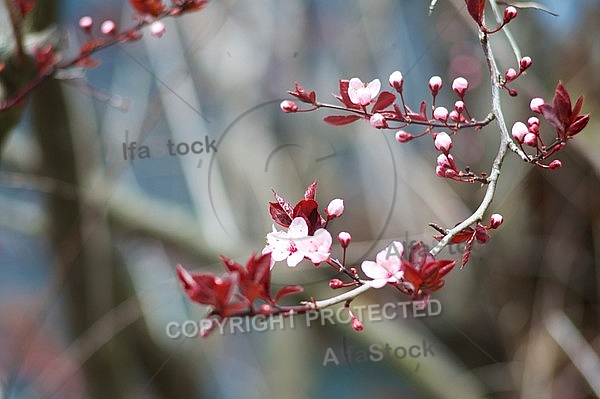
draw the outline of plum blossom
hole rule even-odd
[[[332,218],[339,217],[343,214],[344,210],[344,204],[342,199],[337,198],[337,199],[332,200],[328,205],[326,209],[326,213],[328,217],[328,218]]]
[[[395,241],[388,246],[388,247],[377,254],[375,262],[371,261],[363,261],[361,265],[362,271],[373,280],[370,280],[365,283],[374,288],[382,288],[388,283],[394,284],[400,282],[403,276],[403,272],[401,269],[402,264],[403,248],[402,242]]]
[[[289,267],[295,267],[306,257],[314,263],[318,264],[329,259],[331,251],[332,238],[329,232],[322,228],[315,231],[313,236],[308,236],[308,226],[305,219],[301,217],[297,217],[292,220],[287,232],[283,231],[277,231],[273,225],[273,232],[267,234],[267,246],[263,249],[262,254],[271,252],[271,269],[275,262],[286,260]]]
[[[378,94],[380,90],[381,84],[379,79],[374,79],[369,84],[365,84],[358,78],[353,78],[349,80],[348,95],[353,104],[358,104],[364,106],[369,105],[372,101]]]

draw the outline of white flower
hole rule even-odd
[[[370,261],[363,261],[361,265],[362,271],[373,280],[367,282],[365,283],[374,288],[382,288],[388,283],[394,284],[400,282],[403,276],[403,271],[401,270],[403,251],[403,247],[402,243],[398,241],[394,241],[385,249],[379,252],[376,257],[376,262]]]
[[[381,84],[379,79],[375,79],[366,85],[358,78],[353,78],[349,80],[348,95],[353,104],[358,104],[364,106],[368,105],[379,93]]]

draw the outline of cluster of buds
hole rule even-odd
[[[508,68],[505,72],[504,76],[504,80],[505,81],[501,82],[503,88],[507,90],[510,96],[517,96],[518,92],[514,89],[507,86],[508,83],[512,82],[522,75],[522,74],[532,66],[532,59],[528,56],[523,56],[519,61],[519,69],[518,73],[514,68]]]
[[[339,94],[333,96],[341,102],[342,106],[319,102],[314,91],[307,92],[300,84],[296,83],[295,90],[288,92],[302,103],[310,104],[310,108],[302,109],[293,101],[285,100],[279,105],[282,111],[288,113],[313,111],[322,108],[344,111],[346,115],[330,115],[323,118],[326,123],[338,126],[349,124],[361,119],[367,120],[372,127],[379,130],[395,130],[395,139],[402,144],[429,134],[433,138],[435,148],[443,153],[438,159],[437,175],[460,181],[472,182],[477,181],[485,183],[487,179],[484,173],[477,175],[467,169],[463,171],[458,168],[449,152],[452,146],[452,138],[459,130],[469,128],[479,129],[493,120],[492,114],[480,121],[474,119],[467,108],[465,97],[469,88],[469,81],[463,77],[455,77],[451,86],[453,91],[458,97],[450,111],[445,107],[436,105],[437,97],[444,85],[442,78],[436,75],[429,79],[428,85],[431,96],[431,106],[427,106],[427,101],[421,101],[418,112],[413,110],[406,105],[403,92],[404,78],[400,71],[395,71],[390,74],[388,82],[393,91],[381,90],[381,83],[378,78],[366,83],[357,77],[339,81]],[[424,130],[417,134],[411,134],[404,129],[409,125],[422,126]]]
[[[561,161],[556,159],[547,164],[541,163],[557,152],[566,147],[568,141],[585,128],[589,122],[590,114],[581,114],[584,99],[581,95],[572,107],[570,95],[560,81],[555,90],[552,104],[547,104],[543,98],[533,98],[530,102],[531,111],[542,116],[555,130],[554,140],[549,145],[545,144],[540,131],[540,119],[536,116],[531,116],[526,123],[519,121],[515,122],[511,131],[513,138],[521,149],[527,155],[529,162],[546,169],[559,169],[562,165]],[[524,146],[535,150],[535,154],[526,153]]]

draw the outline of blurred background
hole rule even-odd
[[[328,111],[284,115],[278,107],[296,80],[330,104],[342,78],[381,79],[384,89],[390,73],[398,69],[405,75],[405,100],[413,109],[430,96],[426,85],[432,74],[442,76],[445,84],[437,104],[451,107],[455,99],[449,87],[453,78],[464,75],[472,83],[465,102],[478,120],[490,113],[489,78],[474,26],[461,0],[440,0],[429,17],[427,1],[332,1],[213,0],[204,11],[165,21],[167,32],[160,40],[145,33],[141,41],[111,47],[94,56],[101,65],[87,70],[75,69],[41,86],[28,100],[21,114],[0,113],[0,398],[362,398],[594,398],[600,390],[600,272],[600,163],[596,116],[600,94],[600,2],[589,0],[539,2],[559,16],[524,8],[510,27],[523,53],[533,58],[533,68],[513,85],[520,96],[502,99],[508,125],[528,118],[530,97],[550,98],[560,78],[574,98],[585,93],[584,111],[593,113],[590,125],[559,156],[565,166],[555,172],[537,169],[508,154],[491,211],[503,214],[505,222],[485,247],[476,247],[468,267],[451,271],[444,288],[432,297],[441,303],[441,314],[429,317],[397,316],[394,320],[367,321],[359,334],[343,323],[307,324],[302,316],[294,324],[261,332],[215,333],[207,338],[167,337],[168,322],[200,321],[209,309],[187,301],[174,275],[177,262],[194,271],[224,272],[219,254],[244,262],[253,251],[261,251],[272,223],[267,211],[273,189],[295,204],[308,184],[318,179],[317,199],[323,209],[332,198],[344,198],[346,212],[330,226],[333,237],[343,230],[353,234],[347,264],[357,266],[393,240],[432,242],[431,222],[450,227],[467,217],[481,201],[485,187],[446,181],[434,176],[436,153],[429,138],[398,145],[392,132],[375,131],[364,120],[341,128],[322,123]],[[120,28],[133,25],[133,12],[127,1],[38,1],[27,25],[27,44],[47,40],[57,43],[69,59],[88,38],[76,25],[82,15],[92,16],[96,24],[112,18]],[[336,271],[303,263],[291,270],[283,262],[273,269],[273,290],[284,284],[303,284],[305,292],[286,299],[289,305],[313,297],[321,299],[337,294],[326,286]],[[462,131],[454,141],[453,153],[459,164],[477,171],[488,171],[499,144],[494,123],[480,132]],[[425,342],[433,347],[434,356],[346,364],[340,353],[343,346],[365,349],[374,344],[407,347]],[[178,144],[216,140],[217,152],[124,160],[123,144],[149,145],[169,139]],[[369,292],[354,301],[353,306],[404,302],[406,298],[389,289]],[[516,61],[502,33],[491,38],[501,69],[515,66]],[[1,5],[0,53],[5,59],[12,49],[5,5]],[[2,75],[3,94],[17,81],[27,81],[28,69],[15,76]],[[323,363],[329,347],[336,353],[341,364]],[[460,248],[449,248],[439,256],[460,259]],[[342,255],[334,242],[333,254]]]

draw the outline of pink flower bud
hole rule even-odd
[[[379,113],[374,113],[370,118],[370,123],[373,128],[382,128],[387,127],[387,124],[384,116]]]
[[[526,57],[521,58],[520,63],[520,68],[521,72],[524,71],[530,67],[531,67],[532,63],[532,59],[528,56],[524,56]]]
[[[496,213],[491,215],[489,224],[491,229],[496,229],[503,223],[503,219],[502,215]]]
[[[430,78],[428,85],[431,92],[434,97],[436,96],[443,85],[443,82],[440,76],[434,76]]]
[[[445,122],[447,121],[449,112],[448,111],[445,107],[435,107],[433,114],[433,117],[437,120],[442,121],[440,122]]]
[[[348,247],[351,240],[351,235],[347,232],[340,232],[338,235],[338,240],[340,244],[344,249]]]
[[[334,199],[329,203],[327,207],[326,212],[328,219],[332,219],[336,217],[340,217],[343,213],[344,209],[344,204],[342,199]]]
[[[353,329],[358,332],[362,331],[364,326],[363,325],[363,324],[358,318],[354,317],[353,316],[351,324]]]
[[[509,82],[513,80],[517,77],[518,74],[515,69],[511,68],[510,68],[506,70],[505,74],[505,78],[507,82]]]
[[[164,26],[163,22],[159,21],[156,21],[151,24],[150,28],[150,32],[152,36],[160,38],[161,37],[162,37],[166,30],[165,26]]]
[[[449,119],[455,122],[460,122],[460,115],[458,111],[454,110],[452,110],[449,115]]]
[[[264,304],[260,306],[258,312],[259,314],[268,315],[272,314],[273,310],[273,306],[272,306],[268,304]]]
[[[535,135],[539,135],[539,124],[533,124],[528,126],[529,130],[529,132],[535,134]]]
[[[452,85],[452,89],[456,92],[458,96],[462,98],[465,94],[468,89],[469,85],[468,80],[463,77],[458,77],[453,81]]]
[[[531,129],[531,126],[535,125],[539,126],[540,122],[539,118],[533,116],[528,119],[528,125]]]
[[[341,288],[344,286],[343,282],[339,279],[331,279],[329,283],[329,287],[332,289],[336,289]]]
[[[444,154],[448,154],[448,153],[452,147],[452,141],[450,136],[445,132],[440,132],[442,133],[434,133],[433,138],[434,136],[434,145],[437,150],[443,152]]]
[[[527,145],[532,147],[536,147],[537,145],[537,140],[538,138],[536,134],[532,133],[527,133],[523,138],[523,143]]]
[[[547,166],[551,169],[557,169],[562,167],[562,162],[559,160],[554,160]]]
[[[531,111],[538,113],[542,113],[541,109],[540,107],[545,104],[545,103],[544,99],[540,98],[533,98],[530,103],[530,107]]]
[[[100,28],[102,33],[106,35],[112,35],[116,33],[116,24],[111,20],[106,20],[104,21],[103,21]]]
[[[460,114],[464,111],[464,102],[460,100],[459,100],[455,102],[454,106],[456,111]]]
[[[400,71],[395,71],[390,75],[389,79],[389,83],[393,88],[399,92],[402,92],[403,86],[403,77]]]
[[[516,18],[518,13],[516,8],[512,6],[508,6],[504,11],[504,16],[503,20],[505,24]]]
[[[91,30],[91,29],[93,25],[93,20],[92,18],[88,16],[83,16],[85,17],[81,17],[79,21],[79,27],[84,30],[87,31]]]
[[[395,138],[398,142],[403,143],[405,143],[412,140],[414,137],[414,136],[407,132],[402,130],[400,130],[395,134]]]
[[[297,112],[298,108],[297,104],[293,101],[287,100],[285,100],[280,103],[280,107],[282,111],[286,113],[290,113]]]
[[[515,140],[519,143],[523,143],[523,142],[525,135],[529,133],[528,127],[522,122],[517,122],[513,125],[512,130],[512,135]]]

